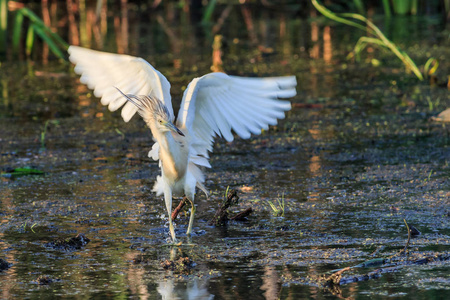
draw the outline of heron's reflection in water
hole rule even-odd
[[[171,279],[166,280],[158,282],[157,292],[161,295],[163,300],[187,299],[191,300],[197,299],[206,300],[213,299],[215,295],[211,295],[206,288],[207,282],[202,282],[198,279],[195,279],[189,282],[176,282]]]
[[[205,300],[213,299],[215,297],[208,292],[207,285],[208,281],[204,279],[202,280],[196,278],[187,282],[177,282],[173,279],[167,278],[158,282],[157,292],[161,295],[163,300],[176,300],[180,299],[192,300],[196,299]],[[182,255],[179,257],[187,257],[185,253],[178,248],[173,247],[170,252],[170,261],[175,262],[177,257],[177,253]],[[173,276],[174,272],[170,270],[168,276]]]

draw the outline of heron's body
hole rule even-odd
[[[161,175],[158,179],[153,190],[159,194],[157,190],[162,190],[165,198],[166,208],[169,213],[169,222],[171,223],[172,196],[177,196],[179,197],[185,195],[193,204],[195,191],[196,182],[189,182],[188,177],[188,158],[189,154],[188,147],[188,141],[182,137],[175,137],[173,133],[167,132],[163,134],[155,137],[160,147],[159,156],[161,163]],[[171,234],[174,229],[170,223],[170,225]]]
[[[160,150],[159,155],[160,157],[162,170],[164,174],[168,179],[167,183],[172,186],[174,195],[178,196],[181,192],[181,188],[178,183],[184,183],[188,164],[188,157],[189,153],[188,148],[188,144],[185,138],[181,137],[175,137],[173,133],[167,132],[164,134],[155,138],[159,144]]]
[[[208,159],[216,135],[223,136],[228,142],[233,140],[232,130],[242,138],[249,138],[251,134],[260,134],[262,129],[267,130],[269,125],[275,125],[278,119],[284,118],[284,112],[291,108],[290,102],[277,99],[295,96],[296,81],[294,76],[265,78],[248,78],[231,76],[221,73],[212,73],[193,79],[184,92],[176,124],[170,97],[170,85],[166,78],[143,59],[130,56],[100,52],[74,46],[69,46],[70,61],[76,64],[75,71],[81,75],[81,82],[87,84],[108,108],[113,111],[122,107],[122,117],[127,123],[137,111],[151,130],[155,142],[148,156],[160,161],[161,175],[157,177],[153,190],[158,196],[163,194],[168,213],[170,233],[175,242],[175,233],[171,218],[172,196],[185,196],[191,203],[191,214],[187,234],[191,234],[195,212],[194,197],[197,187],[207,194],[204,184],[204,176],[200,167],[210,167]]]

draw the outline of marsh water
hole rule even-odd
[[[0,272],[0,297],[6,299],[55,298],[78,299],[96,298],[183,299],[320,299],[337,297],[383,299],[445,299],[450,297],[450,179],[450,126],[429,119],[450,106],[447,78],[449,67],[449,30],[435,18],[409,17],[377,22],[387,35],[422,66],[430,56],[440,60],[435,79],[421,81],[406,72],[400,61],[389,52],[371,47],[360,62],[345,59],[361,33],[321,19],[304,19],[288,10],[261,8],[252,11],[252,27],[248,27],[248,13],[234,6],[221,29],[223,70],[230,74],[249,76],[296,75],[298,95],[291,99],[293,108],[279,124],[248,140],[237,139],[229,144],[218,138],[211,156],[212,169],[205,169],[210,200],[197,193],[197,212],[193,237],[188,241],[185,232],[189,215],[183,212],[176,221],[176,233],[185,244],[180,247],[168,247],[167,215],[163,200],[150,192],[160,168],[147,155],[153,143],[150,132],[138,117],[124,124],[118,112],[109,112],[78,79],[69,63],[52,59],[45,65],[37,53],[33,61],[9,60],[0,65],[0,167],[3,171],[0,183],[0,257],[10,265]],[[153,14],[130,7],[130,45],[127,53],[144,57],[171,81],[175,110],[189,81],[208,72],[213,64],[211,26],[194,25],[185,20],[183,10],[178,10],[173,22],[166,22],[167,12]],[[320,285],[317,278],[330,271],[356,265],[374,258],[388,258],[399,253],[409,239],[405,221],[421,231],[408,242],[408,255],[393,269],[369,280],[346,284],[332,290]],[[232,221],[220,228],[209,224],[228,189],[236,189],[241,201],[230,210],[235,213],[251,206],[253,213],[244,221]],[[78,247],[57,247],[59,241],[76,237],[81,232],[91,241]],[[40,175],[14,176],[13,169],[26,167],[42,171]],[[354,268],[342,275],[349,277],[366,274],[376,268]],[[115,36],[106,40],[103,50],[116,52]],[[420,259],[439,256],[443,259],[423,264],[407,264]],[[167,262],[175,262],[175,268],[167,267]],[[283,212],[278,215],[270,203]]]

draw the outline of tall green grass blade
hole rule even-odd
[[[418,0],[412,0],[411,4],[410,11],[412,15],[417,15],[418,9]]]
[[[86,2],[85,0],[79,0],[78,2],[79,16],[79,30],[81,45],[85,47],[90,47],[90,41],[88,38],[87,23]]]
[[[211,21],[212,15],[214,11],[216,4],[217,1],[215,0],[210,0],[206,8],[202,19],[202,23],[206,23]]]
[[[8,0],[0,0],[0,59],[2,59],[6,57],[7,45],[7,35],[8,15]]]
[[[4,79],[0,79],[1,93],[1,95],[3,99],[3,105],[4,107],[8,107],[9,103],[9,81],[5,79],[5,77],[2,78]]]
[[[439,63],[437,59],[435,58],[429,58],[425,64],[424,67],[424,72],[425,76],[429,76],[433,75],[436,71],[439,65]]]
[[[347,59],[350,59],[356,56],[356,60],[359,61],[360,59],[360,53],[365,49],[368,44],[375,44],[383,47],[387,46],[380,40],[376,38],[373,38],[362,36],[355,45],[353,52],[352,52],[347,55]]]
[[[359,13],[363,15],[365,14],[365,10],[363,1],[359,0],[353,0],[353,2],[358,12]]]
[[[406,15],[409,11],[410,13],[411,4],[411,0],[396,0],[392,1],[392,4],[394,12],[398,15]]]
[[[23,22],[24,17],[20,10],[19,10],[16,15],[14,25],[13,32],[12,45],[13,53],[14,55],[18,55],[20,50],[20,45],[21,33]]]
[[[65,57],[63,53],[57,45],[50,37],[46,31],[41,27],[38,25],[32,24],[31,26],[39,37],[49,46],[49,48],[58,58],[65,59]]]
[[[342,18],[337,15],[320,4],[319,4],[317,0],[311,0],[312,3],[317,10],[325,16],[340,23],[352,26],[360,29],[364,31],[368,31],[366,27],[358,23]]]
[[[392,15],[391,11],[390,6],[389,0],[382,0],[385,16],[388,18],[390,18]]]
[[[26,56],[29,57],[31,56],[32,51],[34,43],[34,28],[33,26],[29,26],[28,28],[26,40],[25,46]]]
[[[45,24],[34,12],[27,8],[23,8],[20,10],[24,15],[24,16],[28,17],[31,22],[35,25],[35,28],[39,27],[42,31],[47,33],[49,37],[59,44],[62,47],[66,50],[67,50],[69,46],[59,35],[55,33],[47,26]]]
[[[388,48],[402,61],[406,68],[412,71],[419,79],[419,80],[423,80],[423,76],[419,69],[409,56],[388,39],[377,26],[365,17],[361,15],[353,13],[343,13],[338,16],[333,12],[328,10],[322,6],[315,0],[311,0],[313,4],[321,13],[330,18],[334,20],[351,26],[356,27],[361,29],[362,25],[349,20],[348,19],[353,19],[366,24],[365,30],[378,37],[378,41],[370,41],[380,45],[380,41]]]

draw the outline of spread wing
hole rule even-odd
[[[239,136],[245,139],[254,134],[260,134],[262,129],[267,130],[269,125],[277,125],[277,119],[285,118],[285,111],[290,110],[291,106],[290,102],[277,99],[296,96],[296,76],[261,78],[247,78],[227,75],[223,73],[211,73],[199,78],[195,78],[189,85],[184,93],[177,121],[178,127],[187,129],[191,137],[190,159],[194,164],[210,167],[208,160],[208,152],[212,151],[213,140],[216,135],[223,136],[228,142],[233,140],[232,130]]]
[[[108,106],[109,111],[115,111],[124,105],[121,114],[125,122],[129,121],[137,111],[137,108],[118,92],[116,88],[122,91],[126,94],[141,95],[148,95],[156,97],[166,105],[173,120],[174,115],[171,103],[170,90],[170,84],[167,79],[144,59],[127,55],[115,54],[97,51],[76,46],[70,46],[68,50],[70,61],[75,64],[75,72],[81,76],[80,81],[94,91],[94,95],[101,99],[101,103]]]

